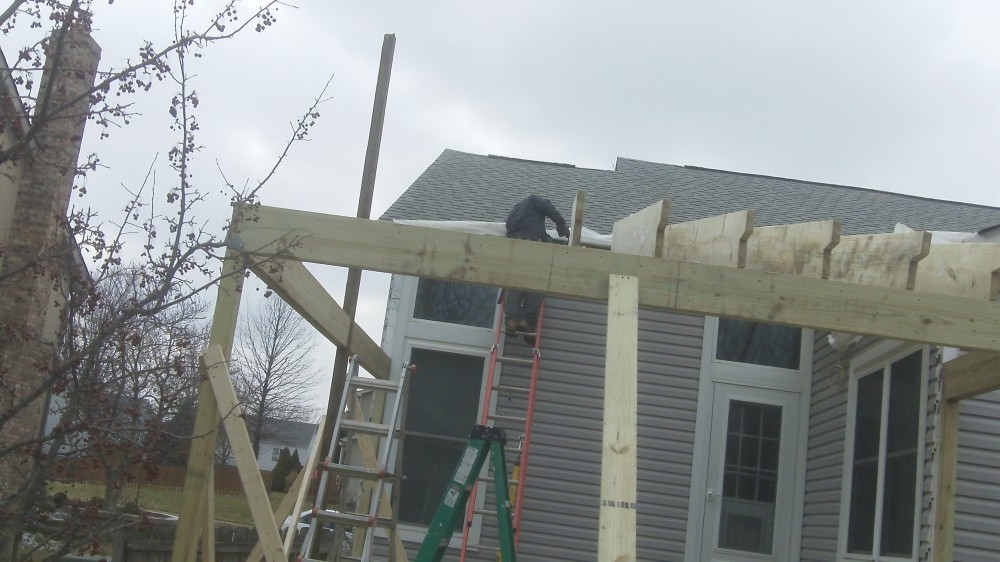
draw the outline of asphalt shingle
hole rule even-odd
[[[890,233],[898,222],[915,229],[974,232],[1000,225],[1000,208],[897,194],[878,190],[618,158],[615,170],[584,169],[562,164],[530,161],[445,150],[381,217],[387,219],[486,221],[502,222],[511,206],[530,193],[548,197],[568,218],[577,189],[586,191],[585,226],[607,235],[614,222],[663,198],[671,201],[671,222],[680,222],[752,208],[761,226],[840,218],[843,234]]]

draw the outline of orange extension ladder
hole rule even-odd
[[[529,358],[505,356],[503,352],[506,336],[505,327],[505,307],[506,291],[502,291],[494,338],[489,357],[488,369],[483,406],[479,421],[479,425],[516,424],[523,428],[512,456],[506,457],[515,459],[508,482],[510,488],[507,500],[511,503],[515,549],[519,540],[521,511],[523,503],[529,456],[536,390],[541,352],[541,340],[544,312],[544,302],[540,305],[534,333],[528,335],[518,331],[517,335],[535,337]],[[459,562],[465,562],[468,550],[490,548],[496,550],[500,561],[500,547],[469,543],[470,533],[475,515],[492,515],[493,511],[476,508],[480,490],[479,481],[492,480],[492,477],[481,478],[474,484],[466,511]],[[525,387],[500,384],[500,374],[496,371],[499,364],[530,366],[529,386]],[[501,396],[516,395],[526,396],[526,403],[522,416],[495,415],[495,406]],[[504,427],[515,434],[514,430]]]

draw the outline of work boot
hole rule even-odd
[[[507,319],[505,326],[505,331],[507,335],[514,335],[517,333],[519,324],[518,320],[514,319]]]
[[[519,319],[517,325],[519,331],[527,333],[533,331],[528,321],[524,319]]]

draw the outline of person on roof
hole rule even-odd
[[[530,195],[515,205],[506,217],[506,237],[547,242],[554,240],[545,230],[545,218],[552,220],[560,237],[569,237],[570,232],[565,220],[549,199],[536,195]],[[525,340],[533,346],[537,319],[542,300],[542,295],[518,290],[507,290],[505,300],[506,322],[506,333],[513,334],[520,332],[525,333]]]

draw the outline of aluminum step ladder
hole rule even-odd
[[[499,505],[505,500],[511,504],[511,510],[515,550],[519,539],[521,511],[523,505],[530,447],[536,390],[541,353],[541,338],[544,315],[544,300],[540,306],[534,332],[530,333],[517,332],[508,335],[505,329],[505,310],[506,290],[501,297],[494,338],[489,357],[485,397],[479,423],[483,425],[505,426],[508,433],[519,435],[516,446],[512,445],[505,450],[515,459],[508,480],[506,469],[502,475],[509,485],[505,499],[498,491],[494,501]],[[480,494],[484,494],[484,489],[476,482],[473,487],[466,510],[459,561],[464,562],[470,550],[490,549],[500,552],[500,545],[470,544],[470,534],[476,517],[491,514],[489,510],[478,508]],[[502,365],[514,365],[531,368],[527,386],[501,384]],[[522,336],[533,340],[528,357],[518,357],[504,353],[504,349],[521,347],[509,345],[509,336]],[[517,412],[496,413],[502,396],[510,400],[517,395],[524,408]],[[487,482],[498,478],[495,469],[492,474],[479,479]],[[508,559],[500,557],[504,562]]]
[[[386,481],[397,481],[402,457],[401,451],[397,451],[395,467],[389,472],[388,462],[393,449],[392,445],[400,436],[399,422],[402,418],[409,377],[416,367],[405,363],[397,380],[383,380],[358,376],[358,365],[356,355],[351,361],[347,383],[342,396],[333,430],[328,456],[319,467],[321,474],[309,528],[302,546],[301,554],[295,560],[302,562],[322,562],[317,558],[313,558],[324,524],[334,523],[333,540],[326,560],[337,562],[341,560],[367,562],[371,560],[375,527],[388,529],[390,543],[394,539],[397,523],[396,508],[392,512],[392,518],[378,516]],[[370,505],[367,512],[347,512],[343,501],[334,509],[325,508],[327,492],[332,474],[342,476],[342,497],[350,479],[374,482]],[[389,395],[394,395],[387,423],[374,423],[348,418],[348,397],[356,397],[359,390],[368,390]],[[374,467],[359,464],[360,459],[348,459],[350,465],[339,461],[334,457],[342,432],[349,437],[378,439],[379,445]],[[360,557],[348,553],[350,542],[360,534],[364,535]],[[356,530],[349,536],[346,531],[350,526]],[[395,551],[390,547],[390,562]],[[360,417],[353,406],[350,411]],[[394,486],[394,492],[398,492],[398,486]]]

